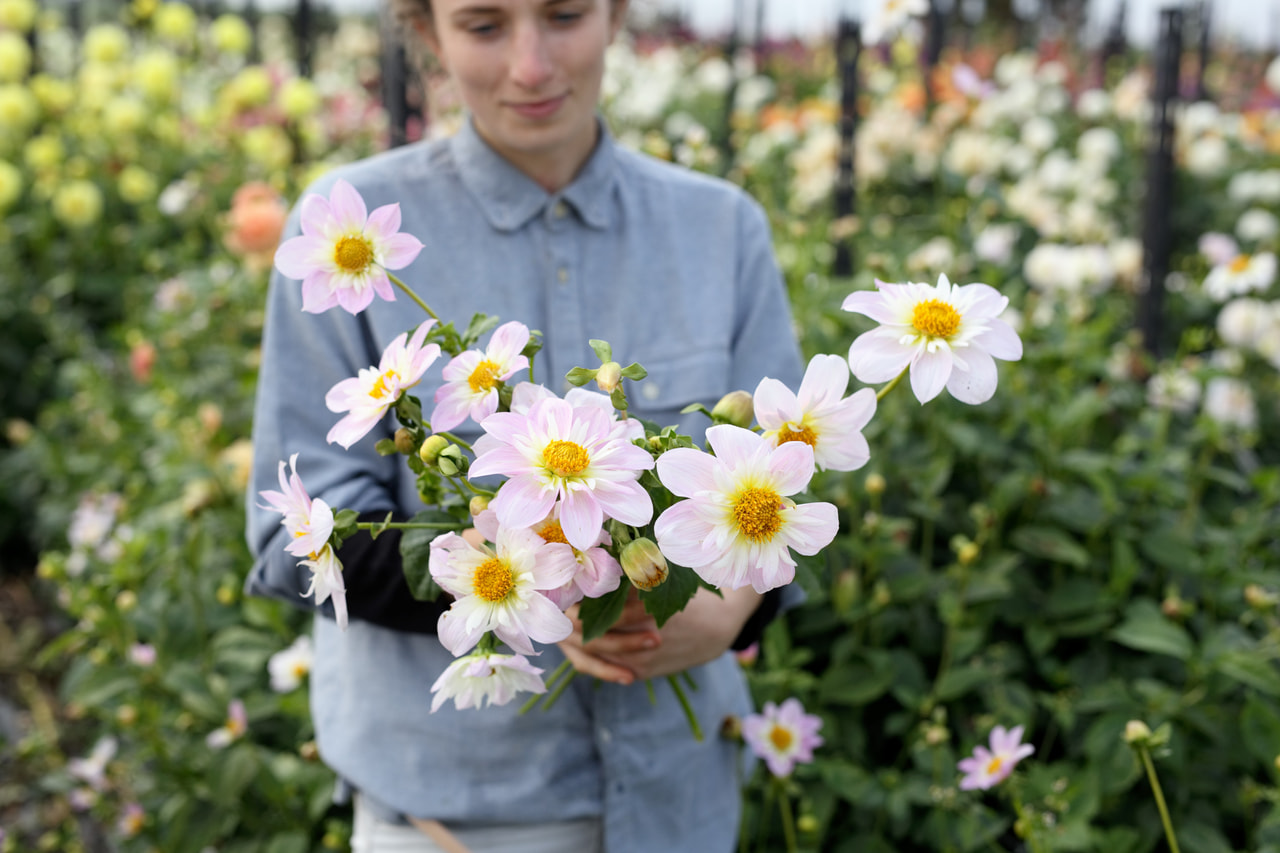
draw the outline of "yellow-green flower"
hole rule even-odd
[[[23,154],[24,160],[30,169],[36,172],[46,172],[54,170],[63,163],[65,156],[65,150],[61,137],[53,134],[45,133],[34,137],[28,141],[24,148]]]
[[[121,26],[113,24],[98,24],[89,29],[83,40],[83,54],[89,61],[110,64],[118,62],[126,56],[130,48],[130,42],[128,34]]]
[[[64,113],[74,101],[75,91],[67,81],[41,73],[33,76],[28,82],[30,89],[46,113],[57,115]]]
[[[293,145],[282,129],[273,125],[259,125],[246,131],[242,140],[244,151],[250,160],[270,170],[282,169],[289,165],[293,157]]]
[[[147,170],[135,165],[130,165],[123,169],[118,178],[118,187],[121,197],[126,201],[133,204],[141,204],[149,201],[155,197],[157,190],[156,180]]]
[[[52,201],[52,207],[55,217],[65,225],[71,228],[82,228],[93,224],[100,218],[103,205],[102,193],[94,183],[86,180],[75,180],[62,185],[55,192]]]
[[[0,82],[18,82],[25,78],[30,68],[31,62],[31,50],[25,39],[15,31],[0,31]]]
[[[253,34],[247,23],[239,16],[232,14],[223,14],[216,19],[211,26],[210,33],[215,48],[221,52],[237,56],[243,56],[247,54],[252,46]]]
[[[4,211],[18,200],[23,190],[22,174],[18,168],[4,160],[0,160],[0,211]]]
[[[287,117],[294,120],[305,118],[313,114],[320,105],[320,97],[313,83],[306,78],[298,77],[287,81],[282,85],[279,97],[280,106]]]
[[[165,49],[153,48],[143,53],[134,63],[133,72],[134,81],[138,88],[150,99],[157,102],[170,102],[177,96],[180,70],[178,58],[171,52]]]
[[[142,101],[135,97],[128,95],[124,95],[112,99],[105,107],[103,113],[103,122],[108,133],[115,137],[124,137],[131,136],[139,130],[147,120],[147,110]]]
[[[38,7],[34,0],[0,0],[0,27],[23,33],[30,31],[34,25],[37,17]]]
[[[272,83],[269,75],[265,68],[255,65],[243,69],[228,83],[224,93],[231,103],[233,109],[241,110],[264,105],[270,102],[272,95]]]
[[[127,79],[127,70],[116,65],[95,60],[85,62],[78,70],[76,77],[76,88],[82,103],[100,105],[107,99],[123,89]]]
[[[35,122],[39,114],[39,105],[35,97],[27,87],[17,84],[0,84],[0,133],[9,132],[20,134],[25,133]]]
[[[152,18],[152,25],[156,34],[164,39],[177,44],[185,44],[190,42],[194,36],[197,25],[197,18],[193,9],[185,3],[175,2],[166,2],[158,8]]]

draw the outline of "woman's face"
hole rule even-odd
[[[453,78],[481,136],[503,156],[531,175],[567,169],[570,177],[588,157],[596,139],[595,113],[600,91],[606,49],[618,27],[625,4],[606,0],[432,0],[432,25],[425,34],[430,47]]]

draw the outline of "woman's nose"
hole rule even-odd
[[[511,79],[524,89],[537,90],[553,77],[553,63],[546,36],[541,27],[530,25],[518,28],[514,44],[514,54],[510,68]]]

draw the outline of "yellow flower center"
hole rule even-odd
[[[935,338],[947,338],[956,333],[960,325],[961,315],[948,303],[938,299],[917,303],[912,312],[912,325],[921,334]]]
[[[300,661],[295,663],[292,668],[292,672],[294,676],[300,679],[309,673],[309,666],[304,662]]]
[[[1232,260],[1228,267],[1229,271],[1235,274],[1243,273],[1249,267],[1251,257],[1246,254],[1241,254]]]
[[[506,599],[515,589],[515,581],[513,573],[507,565],[496,557],[491,557],[477,567],[473,575],[472,585],[474,593],[486,602],[497,603]]]
[[[552,543],[568,544],[561,525],[559,521],[549,521],[538,530],[538,534],[545,542]]]
[[[349,235],[341,238],[336,243],[334,253],[334,259],[337,266],[348,273],[354,274],[362,272],[373,262],[373,250],[369,242],[362,236],[353,236]]]
[[[1000,770],[1003,764],[1003,760],[997,756],[993,756],[986,768],[987,775],[994,775]]]
[[[575,442],[559,440],[552,440],[543,451],[543,458],[544,466],[560,477],[565,477],[579,474],[587,468],[590,462],[590,458],[586,449]]]
[[[786,751],[793,741],[793,736],[791,732],[782,726],[774,724],[769,734],[769,740],[778,751]]]
[[[496,363],[488,360],[482,360],[474,369],[468,378],[468,384],[473,392],[487,391],[495,387],[498,381],[499,367]]]
[[[390,393],[388,387],[389,381],[399,381],[399,376],[396,370],[388,370],[377,378],[369,392],[371,397],[380,399],[386,397]]]
[[[779,495],[772,490],[756,487],[748,487],[740,492],[734,504],[732,513],[741,533],[753,542],[770,541],[782,525],[779,513],[782,503]]]
[[[787,423],[778,432],[777,440],[779,445],[787,442],[796,441],[803,442],[811,447],[815,447],[817,442],[818,437],[812,428],[802,425],[797,429],[793,429],[793,424]]]

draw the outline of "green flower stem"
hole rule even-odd
[[[771,784],[765,788],[765,795],[760,814],[760,821],[758,830],[759,834],[759,844],[757,849],[763,853],[767,853],[767,839],[772,800],[776,792],[775,787]]]
[[[571,663],[566,659],[557,667],[545,681],[546,689],[551,689],[570,669]],[[520,715],[528,712],[542,700],[545,694],[533,694],[522,706],[519,711]]]
[[[700,742],[704,739],[702,731],[696,715],[676,675],[671,675],[666,678],[672,687],[689,723],[693,738]]]
[[[571,669],[559,682],[555,688],[546,698],[543,708],[544,712],[552,707],[562,694],[576,678],[578,674],[577,669]]]
[[[1136,747],[1143,763],[1151,786],[1171,853],[1180,853],[1179,847],[1172,826],[1171,820],[1161,786],[1159,782],[1149,750],[1146,744],[1138,744]]]
[[[363,530],[376,530],[380,531],[390,529],[429,529],[458,530],[460,526],[457,522],[356,522],[355,528]]]
[[[771,780],[771,784],[777,788],[777,796],[786,845],[787,853],[798,853],[798,847],[795,824],[790,798],[785,789],[785,784],[782,779],[775,777]]]
[[[442,432],[440,433],[436,433],[447,439],[451,442],[460,446],[469,452],[473,450],[472,445],[451,432]]]
[[[877,402],[881,401],[884,397],[898,385],[902,379],[908,372],[909,368],[905,369],[886,385],[876,393]]]
[[[389,271],[384,270],[390,281],[401,289],[433,319],[439,322],[440,318],[421,298],[398,277]]]
[[[1020,795],[1015,785],[1013,789],[1012,797],[1017,819],[1026,821],[1027,833],[1026,841],[1031,853],[1043,853],[1034,817],[1024,808]]]

